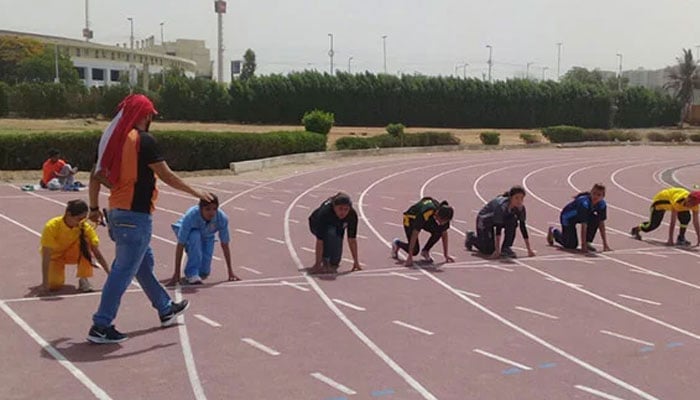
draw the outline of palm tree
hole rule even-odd
[[[697,63],[693,58],[691,49],[683,49],[683,57],[677,57],[678,66],[672,69],[668,76],[668,82],[663,86],[667,89],[674,89],[676,98],[682,103],[681,116],[679,124],[681,128],[692,107],[694,96],[694,90],[700,87],[700,74]]]

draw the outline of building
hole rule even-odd
[[[195,61],[197,65],[195,73],[196,77],[203,77],[211,79],[213,75],[213,69],[210,51],[206,46],[204,40],[178,39],[174,42],[166,42],[160,45],[156,45],[149,48],[149,50],[163,54]]]
[[[642,87],[654,90],[657,89],[663,88],[668,81],[668,76],[671,71],[671,67],[667,67],[663,69],[653,70],[648,70],[641,68],[635,70],[623,71],[622,75],[629,80],[629,86],[638,87]]]
[[[197,63],[190,59],[169,55],[154,50],[153,39],[135,41],[133,49],[127,47],[126,42],[122,46],[118,44],[114,46],[61,37],[12,31],[0,30],[0,36],[10,36],[34,39],[44,44],[57,47],[59,53],[68,56],[74,64],[80,78],[88,87],[118,84],[125,76],[131,84],[135,85],[138,80],[138,74],[142,74],[144,86],[148,85],[149,74],[158,73],[168,69],[175,69],[182,70],[187,76],[194,77],[197,73]]]

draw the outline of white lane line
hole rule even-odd
[[[347,258],[343,257],[345,258],[342,258],[342,261],[344,261],[348,263],[353,263],[354,265],[354,260]],[[361,262],[360,261],[360,266],[365,267],[366,265],[365,263]]]
[[[581,284],[569,282],[552,276],[546,276],[545,279],[556,283],[560,283],[564,285],[572,287],[579,288],[583,287],[583,285]]]
[[[663,303],[636,297],[623,294],[618,294],[618,296],[624,298],[637,301],[644,303],[659,306]]]
[[[276,200],[272,200],[271,202],[277,204],[286,204],[285,202],[278,200],[274,199]]]
[[[413,330],[426,335],[434,335],[434,332],[429,331],[419,327],[403,322],[398,320],[394,320],[393,323],[400,326]]]
[[[600,333],[611,336],[621,339],[626,340],[640,344],[642,344],[648,346],[654,346],[654,343],[649,342],[620,334],[605,330],[600,330]]]
[[[258,342],[251,338],[243,338],[240,340],[252,346],[268,354],[273,356],[277,356],[281,354],[281,353],[273,349]]]
[[[246,270],[250,272],[258,275],[262,275],[262,272],[259,271],[255,269],[249,267],[243,266],[238,267],[245,270]]]
[[[552,319],[559,319],[559,317],[542,312],[527,308],[519,306],[516,306],[515,309],[544,317]]]
[[[339,299],[335,299],[335,298],[331,300],[336,303],[352,309],[358,311],[366,311],[366,309],[364,308],[345,301]]]
[[[574,385],[575,388],[588,393],[607,400],[625,400],[621,398],[620,397],[614,396],[604,392],[594,389],[581,385]]]
[[[302,250],[307,252],[314,253],[315,253],[315,250],[307,247],[301,247]]]
[[[489,268],[491,268],[507,272],[513,272],[514,270],[509,268],[501,267],[496,265],[490,264],[486,264],[482,267]]]
[[[290,219],[288,221],[293,223],[297,223],[298,225],[299,221],[298,220]]]
[[[453,219],[453,222],[463,224],[467,224],[467,222],[463,220],[455,219]]]
[[[310,207],[303,205],[296,205],[296,207],[303,209],[309,210],[310,208]]]
[[[383,210],[391,212],[398,212],[398,210],[392,208],[386,207],[382,207],[382,211]]]
[[[330,386],[347,395],[355,395],[356,393],[355,391],[343,385],[324,375],[318,372],[316,372],[309,374],[314,378]]]
[[[213,327],[218,328],[222,326],[221,324],[206,317],[200,314],[194,314],[194,317],[207,324]]]
[[[271,217],[271,214],[262,212],[257,212],[257,216],[258,215],[265,217]]]
[[[396,227],[403,228],[403,225],[390,222],[385,222],[386,225]]]
[[[315,198],[319,198],[319,196],[314,194],[308,194],[309,197]]]
[[[198,375],[194,358],[185,321],[184,314],[177,317],[178,329],[180,337],[180,342],[190,383],[196,400],[206,400],[206,396],[203,389],[200,379]],[[177,285],[175,291],[175,301],[178,302],[182,301],[180,285]]]
[[[246,210],[245,208],[237,207],[236,206],[232,207],[234,210],[239,211],[245,212]]]
[[[252,199],[257,200],[261,200],[264,198],[254,195],[253,195],[248,196]]]
[[[469,292],[462,290],[458,290],[456,291],[466,296],[476,298],[480,298],[482,297],[478,294]]]
[[[367,238],[368,240],[368,237],[363,235],[357,234],[357,238],[366,240]]]
[[[401,273],[397,272],[391,272],[390,274],[394,276],[396,276],[411,280],[415,280],[415,281],[419,280],[419,278]]]
[[[97,398],[101,400],[111,400],[111,397],[102,389],[98,386],[76,366],[68,360],[54,347],[44,339],[4,302],[0,302],[0,308],[45,351],[58,361],[60,365],[65,368],[79,381]]]
[[[265,238],[269,241],[280,244],[285,244],[285,242],[281,240],[269,237]]]
[[[388,200],[395,200],[395,198],[390,196],[380,196],[380,198]]]
[[[641,255],[643,255],[656,257],[661,258],[668,258],[668,256],[664,254],[657,253],[645,251],[637,251],[633,253],[630,254]]]
[[[656,273],[652,273],[642,270],[640,270],[636,268],[631,268],[633,269],[629,269],[629,272],[632,272],[644,275],[653,275],[651,276],[660,275]]]
[[[477,353],[492,359],[499,361],[508,365],[516,367],[522,370],[531,370],[532,368],[505,358],[479,349],[472,350]]]
[[[8,217],[1,213],[0,214],[0,218],[4,219],[9,222],[24,229],[29,232],[35,235],[36,236],[41,237],[40,233],[26,226],[15,220]]]
[[[252,235],[253,233],[249,231],[241,229],[235,229],[235,231],[240,233],[248,235]]]
[[[280,283],[286,286],[288,286],[304,292],[308,292],[310,289],[304,287],[298,284],[292,283],[285,280],[284,280],[280,282]]]

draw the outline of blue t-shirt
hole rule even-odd
[[[193,206],[175,223],[171,226],[178,229],[178,243],[183,244],[187,243],[190,233],[195,230],[200,231],[205,239],[213,239],[217,231],[218,232],[221,243],[226,244],[230,242],[228,223],[228,217],[221,209],[217,209],[217,213],[211,221],[207,221],[202,218],[199,206]]]
[[[596,205],[592,205],[592,200],[590,194],[580,194],[575,197],[574,200],[567,204],[561,212],[560,219],[562,226],[567,226],[574,225],[578,223],[588,223],[591,219],[596,218],[600,221],[605,221],[607,217],[607,206],[604,200],[599,201]]]

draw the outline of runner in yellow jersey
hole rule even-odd
[[[683,246],[688,246],[691,244],[685,237],[687,226],[691,219],[691,213],[694,228],[698,237],[696,246],[700,245],[700,224],[698,220],[698,210],[700,203],[700,191],[696,191],[690,192],[684,188],[676,187],[672,187],[659,191],[654,197],[650,208],[651,214],[650,219],[631,229],[631,235],[641,241],[641,236],[640,232],[650,232],[656,229],[661,223],[664,215],[666,211],[671,211],[671,220],[669,230],[668,245],[674,245],[673,234],[676,219],[678,219],[680,226],[679,234],[676,240],[676,245]]]

